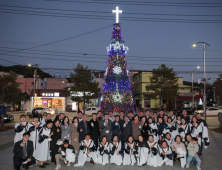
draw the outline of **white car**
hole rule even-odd
[[[219,113],[222,113],[222,109],[216,108],[209,108],[207,109],[206,110],[206,115],[209,116],[219,116]]]
[[[38,107],[34,108],[31,112],[31,110],[29,110],[25,112],[27,116],[28,114],[29,116],[32,112],[36,112],[37,110],[38,113],[42,113],[42,109],[44,109],[43,115],[44,115],[48,114],[46,113],[55,114],[55,111],[52,109],[48,107]]]
[[[99,109],[95,107],[87,107],[85,110],[85,114],[89,116],[90,116],[94,113],[98,113],[97,112]],[[83,114],[83,109],[82,112]]]

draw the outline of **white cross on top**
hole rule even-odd
[[[119,14],[123,12],[122,11],[121,9],[120,11],[118,6],[116,6],[116,10],[112,10],[112,13],[116,13],[116,23],[119,23]]]

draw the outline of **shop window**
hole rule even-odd
[[[147,85],[146,87],[146,91],[149,91],[149,87]]]
[[[53,105],[52,103],[53,107],[54,108],[63,108],[64,106],[64,99],[62,98],[54,98],[53,101]]]
[[[65,83],[65,81],[62,81],[62,83]]]

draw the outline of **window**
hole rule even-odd
[[[65,83],[65,81],[62,81],[62,83]]]
[[[34,85],[34,82],[32,82],[32,85]]]
[[[92,108],[87,108],[86,111],[90,111],[91,109]]]
[[[28,88],[27,93],[31,93],[31,90],[29,89]]]
[[[53,98],[53,108],[63,108],[64,106],[64,99],[58,98]]]
[[[92,108],[92,110],[96,110],[96,108]]]
[[[149,91],[149,87],[147,85],[146,87],[146,91]]]
[[[43,86],[43,83],[41,83],[41,86]]]

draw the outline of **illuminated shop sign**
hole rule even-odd
[[[42,93],[42,96],[47,97],[59,97],[61,95],[57,92],[53,93]]]

